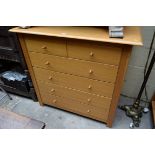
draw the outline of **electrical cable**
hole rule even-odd
[[[151,42],[149,51],[146,62],[144,69],[144,77],[145,77],[147,70],[148,64],[151,54],[154,41],[155,36],[155,32],[154,30],[153,38]],[[146,86],[145,87],[144,91],[145,89],[145,97],[147,102],[145,103],[145,107],[149,107],[149,103],[148,94]]]

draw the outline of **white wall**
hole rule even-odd
[[[155,26],[151,27],[141,27],[143,39],[143,47],[139,47],[137,46],[133,47],[132,53],[130,59],[128,68],[125,79],[122,91],[122,94],[131,97],[136,98],[136,97],[138,93],[142,82],[144,77],[144,68],[149,50],[150,45],[154,30],[155,30]],[[146,87],[148,92],[149,99],[151,99],[152,96],[155,91],[155,64],[154,66],[149,79]],[[143,92],[143,97],[142,97],[145,101],[145,96]],[[153,47],[155,50],[155,41]],[[152,53],[153,55],[153,52]]]

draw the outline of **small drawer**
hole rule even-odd
[[[60,38],[51,37],[45,36],[27,35],[23,36],[25,37],[25,41],[27,48],[29,52],[39,52],[43,53],[56,55],[63,56],[67,56],[66,47],[66,41],[64,39]]]
[[[74,58],[86,60],[91,61],[100,62],[106,64],[119,65],[119,61],[120,62],[122,48],[121,47],[117,47],[110,45],[112,46],[102,43],[101,43],[86,41],[70,40],[71,41],[67,41],[67,48],[68,56]]]
[[[91,118],[104,122],[106,122],[108,117],[109,107],[104,107],[100,108],[89,105],[86,104],[73,99],[67,98],[69,97],[65,98],[67,97],[62,97],[54,95],[48,94],[44,92],[43,91],[42,96],[43,103],[49,105],[66,110],[78,114]]]
[[[35,67],[33,67],[34,73],[35,71],[35,76],[37,81],[46,81],[46,82],[55,84],[74,89],[86,92],[93,94],[95,94],[107,97],[112,98],[113,90],[114,88],[114,84],[112,83],[104,82],[90,79],[82,77],[72,75],[58,72],[52,71],[47,70]]]
[[[108,98],[101,96],[96,95],[84,92],[69,88],[63,87],[59,85],[46,83],[42,81],[38,81],[37,84],[38,82],[39,89],[41,94],[44,93],[48,94],[53,95],[75,99],[80,102],[100,108],[109,108],[109,107],[111,103],[111,99],[109,98]]]
[[[32,52],[29,53],[32,64],[32,66],[39,67],[50,70],[66,73],[75,75],[89,78],[103,81],[110,82],[114,83],[116,79],[117,74],[118,66],[109,65],[100,63],[92,62],[81,60],[70,58],[61,57],[50,55]]]

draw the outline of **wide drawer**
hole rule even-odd
[[[66,43],[65,39],[52,37],[43,36],[33,35],[26,35],[24,36],[25,38],[25,42],[27,46],[28,51],[31,52],[39,52],[43,53],[56,55],[63,56],[67,56],[66,47]]]
[[[43,68],[55,71],[72,74],[75,75],[86,77],[93,79],[110,82],[115,82],[116,77],[118,68],[119,67],[111,65],[107,65],[100,63],[90,62],[88,61],[80,60],[69,58],[61,57],[50,55],[32,52],[29,53],[32,64],[32,66],[40,67]]]
[[[67,42],[67,48],[68,56],[74,58],[86,60],[92,61],[105,63],[106,64],[119,65],[121,54],[122,49],[121,47],[109,46],[108,45],[103,43],[99,43],[87,41],[74,40],[70,40],[68,41]]]
[[[51,83],[60,85],[66,87],[75,89],[94,94],[96,94],[104,96],[111,98],[113,93],[114,85],[113,83],[104,82],[90,79],[82,77],[72,75],[58,72],[52,71],[47,70],[35,67],[33,67],[34,73],[35,71],[35,76],[37,81],[45,81]]]
[[[99,108],[89,105],[82,103],[76,100],[71,99],[58,96],[52,95],[48,95],[47,97],[47,95],[43,93],[42,96],[43,94],[43,100],[44,104],[50,105],[65,110],[81,115],[98,120],[104,122],[106,122],[107,121],[109,109],[105,108]]]
[[[50,95],[54,95],[63,97],[77,100],[77,101],[91,105],[96,107],[105,108],[109,108],[109,107],[111,103],[111,99],[109,98],[108,98],[101,96],[96,95],[84,92],[69,88],[63,87],[59,85],[48,83],[46,83],[42,81],[38,81],[37,83],[38,83],[39,88],[41,96],[42,96],[42,93],[48,94],[46,96]]]

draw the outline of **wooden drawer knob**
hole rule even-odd
[[[47,49],[47,47],[45,46],[40,47],[43,49]]]
[[[89,74],[92,74],[93,72],[93,70],[91,68],[89,71]]]
[[[47,60],[45,63],[45,65],[49,65],[50,64]]]
[[[48,76],[50,77],[47,79],[52,80],[52,76]]]
[[[89,55],[92,57],[94,56],[94,53],[92,52],[91,51]]]
[[[54,98],[53,103],[56,103],[58,101],[55,99]]]
[[[91,110],[87,110],[87,113],[91,112],[89,111]]]
[[[91,89],[93,87],[90,85],[89,84],[88,89]]]
[[[88,102],[92,101],[90,100],[92,99],[87,99]]]
[[[51,89],[51,92],[55,92],[55,89]]]

